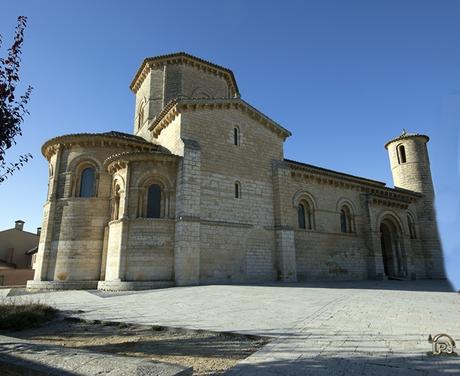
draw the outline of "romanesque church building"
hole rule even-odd
[[[42,152],[49,162],[49,187],[45,206],[34,280],[28,282],[28,287],[37,289],[96,288],[107,290],[121,290],[215,283],[254,283],[272,281],[286,281],[446,278],[433,202],[434,193],[427,147],[428,135],[405,133],[384,144],[389,156],[395,188],[388,187],[381,182],[335,171],[284,158],[283,144],[290,132],[242,99],[233,73],[228,69],[185,53],[146,58],[130,84],[136,99],[133,135],[119,132],[69,134],[51,139],[43,145]]]

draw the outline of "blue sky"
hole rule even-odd
[[[24,134],[6,155],[11,162],[21,153],[32,152],[35,159],[0,188],[0,229],[11,228],[15,219],[23,219],[27,230],[34,231],[40,224],[47,187],[47,165],[39,150],[44,141],[59,134],[113,130],[132,132],[134,98],[128,86],[144,57],[180,51],[185,51],[229,68],[235,73],[243,98],[291,131],[294,135],[285,143],[285,157],[383,181],[393,186],[384,143],[404,129],[428,134],[431,138],[429,147],[437,198],[437,210],[449,277],[460,290],[460,132],[460,2],[444,0],[358,1],[120,1],[15,1],[5,2],[0,13],[0,32],[4,38],[3,54],[11,39],[17,15],[29,16],[23,57],[22,82],[34,87],[29,109],[31,114],[23,125]]]

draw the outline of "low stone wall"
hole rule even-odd
[[[0,269],[0,287],[9,286],[25,286],[28,280],[33,279],[34,274],[34,270],[30,269]]]
[[[47,290],[88,290],[97,288],[98,281],[70,281],[66,282],[60,281],[41,281],[29,280],[26,285],[27,289]]]
[[[99,290],[110,291],[120,291],[141,290],[154,289],[172,287],[176,284],[172,281],[99,281],[97,287]]]

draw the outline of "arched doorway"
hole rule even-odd
[[[386,218],[380,223],[381,244],[383,263],[385,275],[389,278],[403,278],[407,277],[407,264],[402,239],[402,233],[398,224],[392,218]]]

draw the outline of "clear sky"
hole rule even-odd
[[[25,220],[25,230],[33,231],[40,225],[43,205],[46,197],[48,167],[39,150],[45,140],[61,134],[115,130],[132,133],[134,98],[128,86],[144,57],[180,51],[185,51],[229,68],[234,71],[243,98],[291,131],[294,135],[285,142],[285,157],[383,181],[393,186],[384,142],[406,130],[428,134],[431,138],[429,148],[437,197],[437,211],[449,277],[460,290],[460,132],[460,0],[343,1],[267,1],[231,0],[169,1],[41,1],[1,0],[0,31],[4,38],[3,54],[10,42],[18,14],[29,17],[23,56],[22,83],[34,86],[29,108],[30,114],[23,126],[24,134],[6,156],[13,162],[18,154],[32,152],[35,159],[0,187],[0,229],[11,228],[15,219]]]

